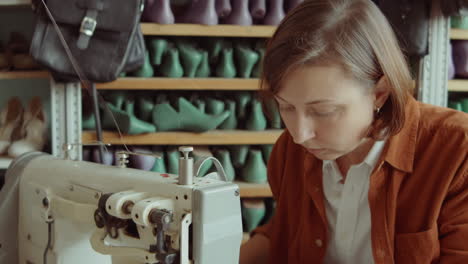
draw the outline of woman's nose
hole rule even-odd
[[[303,145],[302,144],[308,141],[316,136],[315,130],[315,126],[313,120],[306,118],[302,116],[297,116],[293,122],[294,123],[291,129],[289,129],[291,134],[293,137],[295,143]]]

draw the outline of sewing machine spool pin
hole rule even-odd
[[[183,157],[179,158],[179,180],[178,184],[181,185],[192,185],[193,183],[193,179],[194,171],[193,173],[194,159],[188,156],[193,151],[193,147],[189,146],[182,146],[178,148],[181,153],[182,151]]]

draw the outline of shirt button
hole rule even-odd
[[[315,243],[317,246],[318,247],[322,247],[323,243],[321,239],[317,239],[316,238]]]

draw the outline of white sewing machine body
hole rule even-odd
[[[126,168],[112,167],[88,162],[64,160],[42,153],[29,153],[15,160],[10,167],[7,173],[20,177],[19,194],[19,228],[18,233],[19,263],[42,263],[50,235],[51,245],[47,253],[47,263],[60,264],[97,263],[101,264],[166,263],[200,263],[207,264],[218,263],[229,264],[238,262],[242,233],[239,190],[237,185],[216,179],[204,178],[193,178],[193,184],[179,185],[177,175],[162,174]],[[51,226],[51,234],[47,231]]]

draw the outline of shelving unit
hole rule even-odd
[[[181,132],[161,132],[138,135],[125,135],[121,138],[118,133],[106,131],[103,134],[104,142],[116,145],[126,144],[131,145],[230,145],[238,144],[247,145],[274,144],[283,130],[250,131],[242,130],[227,131],[221,130],[216,130],[203,133]],[[214,91],[259,91],[260,83],[258,79],[249,79],[233,78],[229,79],[219,78],[162,78],[158,77],[150,78],[124,77],[113,82],[97,84],[97,89],[102,90],[169,90]],[[276,29],[276,26],[254,26],[220,25],[212,26],[189,24],[162,25],[149,23],[142,23],[141,28],[144,35],[149,36],[193,36],[216,37],[240,37],[263,38],[271,37]],[[268,183],[256,184],[237,181],[239,186],[242,198],[267,197],[272,196]],[[96,141],[95,133],[91,131],[82,131],[82,144],[90,143]]]
[[[468,92],[468,80],[460,79],[454,79],[448,81],[448,91],[451,92]],[[468,40],[468,30],[464,29],[451,28],[450,31],[450,40]],[[448,55],[451,56],[451,54]]]
[[[453,80],[448,80],[448,92],[457,93],[468,93],[468,79],[451,79]],[[460,29],[452,28],[450,30],[450,40],[468,40],[468,30],[464,29]],[[450,57],[453,54],[449,54]]]
[[[0,96],[5,96],[4,99],[11,95],[8,93],[11,92],[16,93],[15,87],[12,87],[8,85],[5,85],[1,82],[12,80],[37,79],[48,79],[50,76],[48,72],[43,70],[23,71],[3,71],[3,69],[0,73],[0,91],[10,89],[6,93],[2,93]],[[0,8],[3,10],[7,10],[9,9],[14,10],[19,9],[30,8],[31,0],[0,0]],[[6,170],[12,162],[13,158],[9,157],[5,154],[0,156],[0,170]],[[15,25],[14,28],[18,31],[22,31]],[[14,95],[22,96],[21,91]],[[2,27],[6,27],[9,25],[5,25]],[[52,139],[52,145],[54,142]],[[5,31],[1,33],[6,33]]]
[[[37,78],[46,79],[50,77],[50,74],[46,71],[6,71],[4,72],[0,72],[0,79],[32,79]]]
[[[241,144],[273,144],[281,134],[283,130],[251,131],[219,131],[212,131],[204,133],[178,132],[164,132],[129,136],[124,134],[122,140],[116,132],[103,132],[104,142],[114,145],[119,145],[123,144],[132,145],[182,145],[186,144],[197,145],[218,145]],[[240,196],[243,198],[266,197],[271,197],[272,194],[268,183],[250,183],[239,181],[234,182],[239,185],[240,191]],[[82,136],[83,144],[91,143],[97,141],[94,132],[85,131]]]
[[[116,145],[122,144],[133,145],[183,145],[187,144],[196,145],[212,145],[253,144],[274,144],[282,132],[282,130],[248,131],[244,130],[216,130],[203,133],[183,132],[163,132],[135,135],[125,135],[121,138],[117,132],[103,132],[103,139],[105,143]],[[82,139],[84,144],[96,142],[95,132],[83,132]]]
[[[259,88],[259,79],[233,79],[211,78],[199,79],[179,78],[175,79],[165,78],[135,78],[127,77],[121,78],[114,82],[96,85],[101,90],[225,90],[245,90],[254,91]],[[54,121],[52,125],[54,136],[60,144],[67,143],[76,144],[94,141],[96,136],[91,132],[81,131],[81,87],[77,84],[53,84],[56,88],[52,94]],[[183,132],[159,133],[137,136],[124,135],[124,143],[129,144],[229,144],[273,144],[281,132],[275,131],[252,132],[248,131],[215,131],[201,134]],[[241,37],[264,38],[271,37],[275,30],[276,26],[252,26],[248,27],[231,25],[224,25],[210,26],[186,24],[162,25],[142,22],[141,27],[145,36],[194,36],[217,37]],[[242,185],[241,192],[243,197],[272,196],[267,184],[261,185],[238,182]],[[433,47],[431,51],[441,49],[440,43],[443,43],[444,29],[448,21],[434,20],[431,25],[432,35],[435,41],[431,41]],[[35,72],[6,72],[0,73],[0,79],[39,78],[50,78],[49,74],[43,70]],[[425,73],[419,76],[432,76],[429,71],[439,71],[438,58],[425,61]],[[423,101],[430,102],[439,96],[433,96],[432,90],[436,85],[428,80],[421,85],[420,90],[424,91],[429,90],[430,94]],[[104,132],[104,141],[113,144],[122,144],[121,140],[115,132]],[[464,81],[450,81],[450,91],[464,90]],[[452,31],[451,35],[455,40],[467,36],[466,32]],[[56,144],[52,147],[59,156],[63,156],[60,145]],[[81,156],[81,149],[75,151],[72,156]],[[439,74],[432,78],[440,78]],[[24,0],[9,0],[16,2]]]
[[[450,39],[455,40],[467,40],[468,38],[468,30],[461,29],[457,29],[453,28],[450,31]]]
[[[144,35],[152,36],[153,35],[178,36],[195,36],[228,37],[243,37],[266,38],[271,37],[276,29],[276,26],[267,26],[261,25],[249,26],[227,25],[215,25],[211,26],[207,25],[189,24],[179,24],[165,25],[150,23],[141,23],[141,28]]]
[[[1,0],[0,2],[0,6],[4,7],[15,6],[24,6],[29,5],[31,4],[31,0]]]
[[[465,80],[456,79],[452,80],[449,80],[448,83],[448,88],[449,92],[468,92],[468,80]]]
[[[76,83],[58,84],[51,81],[51,102],[52,106],[51,127],[54,143],[52,147],[54,155],[64,157],[62,144],[74,144],[87,143],[95,141],[94,132],[81,131],[81,86]],[[433,10],[431,14],[430,29],[430,55],[426,57],[419,73],[418,82],[420,94],[419,99],[427,103],[443,105],[442,95],[447,93],[446,70],[446,58],[440,55],[447,50],[448,23],[446,19],[440,19],[439,11]],[[282,131],[266,131],[256,132],[240,131],[215,131],[199,134],[195,133],[177,132],[158,133],[136,136],[125,135],[123,143],[130,144],[221,144],[273,144]],[[121,78],[114,82],[96,85],[99,90],[245,90],[255,91],[259,88],[258,79],[189,79],[181,78],[177,79],[161,78],[128,78]],[[161,25],[142,22],[141,26],[144,36],[193,36],[216,37],[241,37],[264,38],[271,37],[277,28],[273,26],[252,26],[248,27],[229,25],[210,26],[186,24]],[[236,182],[240,188],[240,194],[242,198],[265,197],[271,197],[272,193],[267,183],[259,184]],[[47,72],[37,72],[0,72],[0,79],[43,78],[51,77]],[[449,81],[449,91],[466,91],[468,82],[460,80]],[[112,132],[104,132],[104,142],[114,144],[122,144],[121,140],[117,134]],[[31,0],[1,0],[0,6],[5,5],[28,5]],[[454,39],[468,38],[467,33],[454,31],[449,34]],[[81,148],[75,148],[70,152],[71,158],[81,157]],[[0,157],[0,167],[11,162],[10,158]],[[249,235],[244,234],[243,242],[248,241]]]
[[[234,182],[239,186],[240,190],[240,196],[243,198],[268,197],[272,197],[272,193],[268,183],[250,183],[238,181]]]
[[[120,78],[113,82],[98,84],[96,87],[101,90],[128,90],[132,89],[139,90],[259,90],[259,79],[248,79],[234,78],[230,79],[218,78],[148,78],[126,77],[124,78]]]

